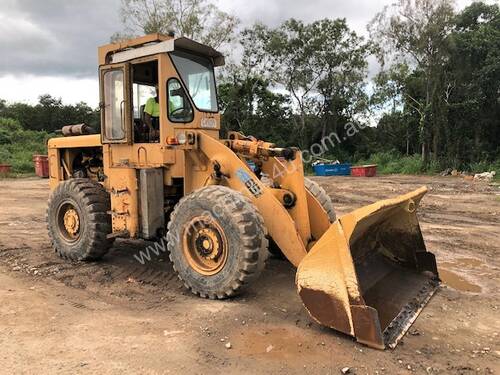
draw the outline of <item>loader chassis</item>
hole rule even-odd
[[[235,132],[228,132],[226,139],[219,139],[220,117],[217,107],[214,67],[225,64],[223,56],[213,49],[188,39],[154,34],[99,48],[101,134],[60,137],[49,140],[50,186],[52,191],[47,214],[49,233],[56,250],[62,257],[75,260],[94,260],[103,256],[117,237],[155,239],[166,235],[169,254],[175,270],[188,288],[199,296],[217,299],[235,296],[257,277],[264,266],[269,251],[282,254],[298,269],[296,281],[299,294],[311,316],[320,323],[356,337],[358,341],[379,349],[395,344],[409,327],[437,287],[437,270],[433,255],[426,251],[416,216],[416,210],[426,188],[391,200],[382,201],[337,218],[330,198],[318,184],[305,178],[300,151],[294,148],[284,148]],[[144,110],[149,97],[155,97],[159,110],[159,117],[149,118]],[[388,300],[382,291],[390,288],[399,275],[400,284],[396,300]],[[419,302],[411,306],[416,294]]]

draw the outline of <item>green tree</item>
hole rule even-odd
[[[449,131],[446,145],[450,159],[457,163],[500,158],[500,6],[477,2],[464,9],[454,20],[455,26],[450,38],[453,47],[446,71],[448,80],[446,96],[448,121],[452,125]]]
[[[238,23],[237,18],[221,10],[209,0],[122,0],[121,9],[121,15],[125,30],[112,36],[112,41],[129,38],[143,34],[158,33],[166,34],[172,30],[178,35],[187,37],[217,48],[231,41],[234,34],[234,30]]]
[[[413,105],[419,116],[419,133],[422,159],[425,165],[428,158],[431,144],[434,158],[438,158],[439,152],[440,130],[442,117],[437,116],[440,106],[443,106],[443,71],[449,55],[449,35],[452,29],[452,23],[454,15],[453,4],[451,0],[399,0],[394,5],[387,7],[374,18],[369,26],[370,33],[373,39],[377,41],[379,49],[379,59],[383,65],[387,60],[394,57],[415,66],[415,70],[420,71],[423,84],[424,95],[418,100],[414,101]]]
[[[272,91],[268,81],[256,75],[250,75],[238,66],[230,66],[226,73],[221,79],[218,90],[220,106],[222,113],[222,128],[224,135],[229,130],[241,132],[248,135],[252,135],[283,146],[297,144],[297,138],[293,137],[293,125],[290,120],[289,102],[287,97]]]
[[[33,163],[32,158],[33,154],[46,154],[46,143],[49,137],[49,133],[29,130],[24,130],[19,122],[14,119],[0,117],[0,163],[6,163],[11,165],[14,173],[20,173],[33,172]]]
[[[47,131],[52,132],[60,129],[66,125],[85,123],[93,127],[94,129],[99,130],[100,124],[99,112],[93,109],[86,104],[81,102],[74,105],[64,105],[60,98],[55,98],[47,94],[40,96],[38,104],[34,105],[23,103],[19,103],[5,104],[2,108],[0,105],[0,117],[10,118],[18,121],[25,130]]]
[[[18,121],[12,119],[0,117],[0,145],[12,144],[15,133],[22,131],[22,128]]]
[[[340,131],[342,125],[367,108],[364,87],[366,72],[366,58],[369,53],[369,45],[349,29],[345,20],[341,19],[332,20],[326,19],[307,24],[292,18],[276,28],[270,28],[259,24],[242,32],[242,42],[245,52],[242,64],[250,67],[269,80],[275,90],[284,90],[290,96],[295,115],[290,118],[296,122],[295,127],[298,133],[299,145],[305,149],[314,141],[332,131]]]
[[[377,112],[382,112],[383,115],[378,124],[377,142],[386,145],[384,151],[397,150],[408,155],[416,151],[415,142],[418,142],[419,121],[422,117],[422,108],[421,104],[423,100],[422,79],[419,71],[412,72],[407,63],[397,63],[376,75],[373,81],[374,85],[374,92],[370,99],[372,105]],[[402,143],[404,140],[404,147],[401,147]]]

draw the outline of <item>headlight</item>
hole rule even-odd
[[[187,140],[186,134],[184,133],[180,133],[176,135],[178,136],[176,137],[179,144],[182,145],[186,144]]]

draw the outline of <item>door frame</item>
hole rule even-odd
[[[131,98],[130,69],[130,63],[125,63],[105,65],[99,68],[100,96],[101,131],[101,142],[104,144],[132,144],[132,115]],[[123,88],[124,92],[122,104],[123,108],[122,125],[124,132],[124,137],[121,139],[108,139],[105,134],[106,123],[105,116],[106,118],[105,109],[106,105],[104,99],[104,75],[109,72],[114,70],[119,70],[123,72],[124,82]]]

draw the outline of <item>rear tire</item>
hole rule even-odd
[[[89,179],[70,179],[59,184],[51,194],[48,201],[47,218],[48,233],[56,253],[61,257],[65,259],[79,261],[90,261],[100,259],[107,253],[114,240],[106,238],[112,230],[110,214],[106,213],[110,210],[110,197],[102,185]]]
[[[187,288],[201,297],[215,299],[222,299],[236,295],[260,274],[265,264],[268,243],[263,219],[251,201],[242,194],[229,188],[221,186],[209,186],[198,190],[181,199],[172,213],[168,225],[167,246],[174,269]]]

